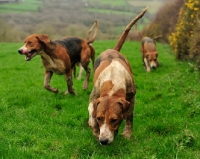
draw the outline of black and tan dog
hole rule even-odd
[[[134,19],[131,22],[126,28],[124,32],[121,36],[119,40],[114,49],[109,49],[102,52],[96,60],[94,68],[95,69],[93,82],[94,84],[90,97],[88,109],[89,113],[89,119],[88,124],[92,130],[93,134],[102,145],[106,145],[112,143],[120,125],[123,119],[127,120],[126,121],[125,126],[123,134],[126,138],[130,138],[132,133],[133,117],[134,103],[136,92],[136,87],[135,87],[131,68],[129,63],[125,56],[119,52],[132,26],[144,15],[147,10],[147,8],[142,12]]]
[[[76,63],[80,62],[86,71],[86,75],[84,83],[84,89],[87,89],[88,87],[89,78],[90,74],[90,70],[88,66],[90,61],[90,58],[93,53],[94,49],[90,44],[95,41],[95,40],[97,33],[98,28],[97,27],[97,22],[96,20],[94,24],[96,28],[92,39],[86,41],[80,38],[76,37],[68,37],[64,38],[61,40],[51,41],[47,34],[34,34],[29,36],[24,40],[24,44],[18,51],[19,53],[24,55],[26,56],[25,61],[29,61],[36,55],[40,55],[42,60],[42,63],[45,69],[44,87],[48,90],[52,92],[57,93],[58,91],[59,90],[50,86],[50,81],[53,74],[54,73],[61,75],[65,75],[66,80],[68,89],[65,93],[65,94],[69,93],[73,94],[77,94],[76,93],[73,88],[72,75],[72,69],[75,65]]]
[[[158,59],[158,53],[156,47],[155,38],[153,39],[149,37],[144,37],[139,31],[138,33],[141,39],[141,43],[140,50],[142,54],[142,56],[143,64],[147,72],[150,72],[152,67],[153,70],[154,69],[155,69],[159,66]]]

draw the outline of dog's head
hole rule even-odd
[[[92,116],[95,118],[98,124],[100,132],[99,136],[99,140],[100,144],[105,145],[112,143],[114,140],[114,138],[118,132],[118,129],[123,119],[125,119],[128,113],[129,108],[130,106],[130,102],[127,101],[123,98],[122,98],[115,96],[110,96],[106,95],[108,96],[101,97],[97,99],[94,103],[94,108]]]
[[[151,68],[156,69],[158,65],[157,56],[158,58],[158,52],[154,51],[156,52],[151,52],[146,54],[146,58]]]
[[[26,56],[25,59],[27,61],[31,60],[34,56],[38,54],[43,48],[44,44],[49,43],[50,41],[49,37],[47,36],[49,35],[43,34],[35,34],[28,36],[24,41],[24,45],[20,48],[18,50],[19,54],[24,54]]]

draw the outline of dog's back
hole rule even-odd
[[[147,49],[147,51],[151,52],[156,51],[156,45],[153,39],[152,39],[148,37],[143,37],[141,41],[141,43],[142,47]]]
[[[60,44],[66,48],[68,54],[69,54],[71,62],[71,67],[73,68],[76,62],[77,64],[77,61],[80,61],[80,53],[82,49],[82,45],[80,44],[84,41],[83,40],[77,37],[68,37],[61,40],[57,40],[53,42],[58,43]]]
[[[101,54],[96,60],[94,69],[95,67],[94,83],[103,83],[106,81],[112,81],[113,83],[115,91],[118,90],[115,87],[119,87],[118,89],[120,89],[124,88],[125,91],[126,89],[126,93],[131,92],[135,92],[134,82],[133,79],[132,74],[132,70],[128,61],[125,56],[124,56],[115,50],[111,49],[109,49],[101,53]],[[114,90],[113,93],[115,93]]]

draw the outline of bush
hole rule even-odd
[[[178,23],[177,24],[174,33],[173,31],[169,38],[170,44],[173,48],[175,52],[176,56],[176,58],[182,60],[187,59],[191,59],[191,56],[189,55],[193,55],[197,53],[191,50],[195,50],[196,50],[194,44],[195,44],[199,43],[194,39],[198,39],[196,36],[197,36],[195,30],[197,23],[197,18],[194,16],[199,14],[200,2],[199,0],[186,0],[179,13]],[[189,41],[193,41],[192,43]]]
[[[4,20],[0,17],[0,29],[1,27],[0,34],[0,42],[9,42],[7,41],[12,42],[14,42],[19,41],[20,37],[20,35],[17,31],[13,30],[10,26],[6,24]]]
[[[160,9],[157,13],[155,19],[143,30],[143,34],[153,38],[154,37],[160,35],[162,35],[162,38],[158,39],[162,42],[164,42],[168,43],[168,37],[174,29],[177,22],[178,16],[179,11],[181,7],[183,4],[184,0],[172,0],[170,1],[165,3]]]
[[[198,16],[197,18],[197,22],[194,28],[194,35],[192,35],[189,39],[189,46],[190,46],[189,50],[189,54],[190,58],[196,62],[199,70],[200,68],[200,21],[198,20]]]

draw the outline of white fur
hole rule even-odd
[[[64,62],[61,60],[55,60],[55,59],[53,60],[49,57],[51,56],[49,56],[45,53],[41,53],[41,55],[47,62],[48,60],[48,66],[47,64],[44,66],[46,70],[50,70],[57,74],[63,74],[65,73],[65,69]]]
[[[150,72],[150,69],[147,58],[144,58],[144,61],[147,71]]]
[[[93,87],[99,88],[97,87],[101,88],[103,83],[110,80],[112,81],[112,83],[114,86],[110,92],[109,91],[109,95],[111,95],[117,91],[118,90],[122,88],[125,90],[126,90],[130,87],[128,86],[132,86],[132,78],[129,73],[119,61],[113,60],[108,67],[105,68],[100,74],[94,85],[96,85]]]
[[[112,143],[114,139],[114,132],[111,132],[106,124],[106,120],[105,122],[100,128],[100,133],[99,140],[108,140],[108,144]]]
[[[156,62],[155,61],[151,61],[153,62],[150,62],[150,67],[152,68],[157,66]]]
[[[92,113],[94,109],[93,107],[93,103],[91,102],[90,102],[88,107],[89,117],[89,121],[88,122],[89,126],[93,127],[95,124],[95,118],[92,117]]]

